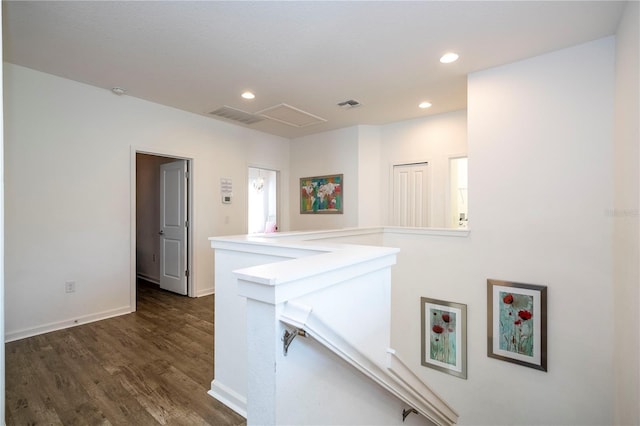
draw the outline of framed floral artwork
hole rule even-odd
[[[488,279],[487,284],[488,314],[487,324],[488,344],[487,354],[490,357],[537,369],[543,371],[547,371],[547,287],[543,286]]]
[[[342,174],[300,178],[300,214],[307,214],[326,213],[343,214],[343,187],[344,183]]]
[[[465,379],[467,378],[466,318],[466,305],[457,303],[421,297],[421,365]]]

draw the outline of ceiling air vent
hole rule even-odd
[[[359,102],[355,100],[351,99],[350,100],[344,101],[337,104],[339,106],[344,109],[348,109],[357,107],[361,106],[360,102]]]
[[[283,103],[278,105],[265,109],[256,113],[256,114],[271,120],[273,120],[290,126],[299,128],[320,123],[326,122],[327,120],[304,111]]]
[[[246,125],[251,125],[263,121],[264,119],[263,117],[240,110],[227,106],[222,107],[209,113],[209,114],[242,123]]]

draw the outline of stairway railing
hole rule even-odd
[[[381,366],[356,348],[320,319],[314,315],[311,307],[290,301],[285,304],[284,312],[280,316],[280,320],[297,331],[302,330],[306,336],[313,338],[373,381],[404,402],[419,413],[437,425],[451,425],[457,423],[458,415],[446,402],[415,375],[400,358],[392,348],[386,348],[386,366]]]
[[[425,424],[450,425],[457,423],[458,415],[444,400],[419,379],[391,347],[391,267],[395,265],[398,249],[379,246],[384,234],[370,230],[355,232],[351,238],[368,245],[343,244],[332,239],[349,240],[350,230],[340,232],[287,235],[282,238],[224,237],[212,239],[212,246],[215,250],[216,302],[216,344],[215,375],[210,394],[247,418],[248,424],[268,425],[321,423],[326,424]],[[299,333],[311,337],[300,344]]]

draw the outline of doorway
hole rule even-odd
[[[449,174],[450,190],[449,198],[450,202],[449,211],[449,227],[460,229],[468,229],[468,161],[467,157],[455,157],[449,159]]]
[[[273,170],[265,169],[254,167],[248,167],[248,221],[247,234],[276,232],[278,229],[278,172]]]
[[[136,297],[135,292],[138,279],[142,279],[174,293],[185,295],[192,295],[189,274],[191,261],[190,250],[191,230],[189,225],[190,209],[190,184],[189,172],[191,160],[183,158],[147,153],[135,152],[135,195],[135,275],[132,286],[132,297]]]
[[[392,225],[406,227],[429,227],[428,202],[428,163],[422,163],[402,164],[393,166],[393,192]]]

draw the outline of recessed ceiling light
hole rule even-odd
[[[432,106],[433,105],[429,102],[423,101],[425,102],[421,102],[418,106],[420,106],[418,107],[424,109],[428,108]]]
[[[255,94],[249,91],[247,91],[243,93],[242,92],[241,97],[245,99],[250,100],[255,98]]]
[[[459,58],[459,55],[455,53],[451,52],[448,52],[441,57],[440,60],[441,63],[451,63],[455,61]]]

